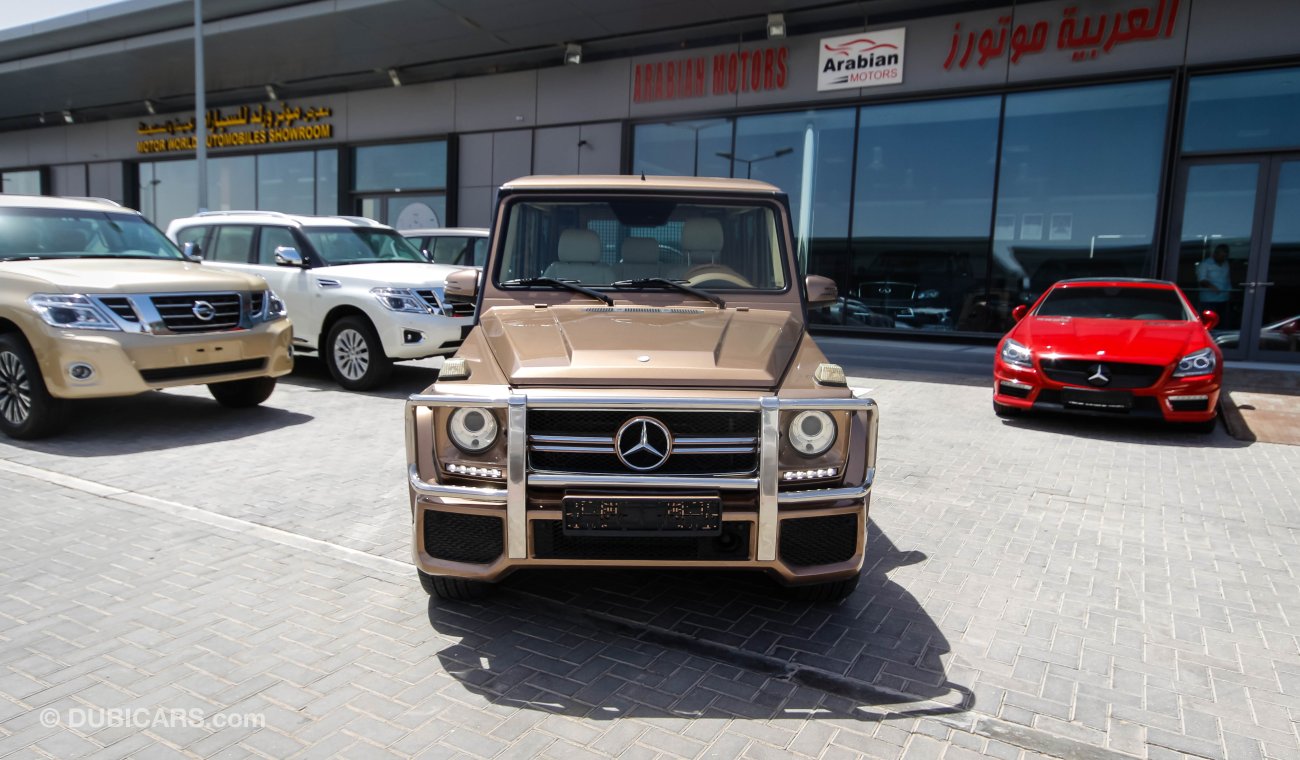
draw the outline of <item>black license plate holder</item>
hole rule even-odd
[[[620,496],[566,496],[563,500],[563,530],[566,535],[621,536],[662,536],[666,534],[679,537],[702,537],[721,535],[722,519],[721,499],[715,496],[695,496],[675,497],[618,495]]]
[[[1061,391],[1061,397],[1063,406],[1068,409],[1111,412],[1127,412],[1131,410],[1133,403],[1132,393],[1127,391],[1105,390],[1095,390],[1066,388]]]

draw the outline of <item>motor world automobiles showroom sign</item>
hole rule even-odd
[[[280,143],[324,140],[333,138],[333,126],[329,120],[333,115],[332,107],[301,108],[282,101],[278,108],[260,104],[254,107],[244,106],[227,111],[212,108],[206,112],[207,148],[246,147]],[[175,118],[153,123],[140,122],[136,131],[141,137],[136,146],[137,153],[146,154],[196,150],[197,145],[195,117],[184,119]]]
[[[903,83],[905,28],[858,33],[822,39],[819,46],[819,67],[817,90],[822,91],[899,84]]]

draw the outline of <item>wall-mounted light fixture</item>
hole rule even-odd
[[[265,87],[265,92],[270,101],[274,101],[278,100],[278,95],[273,85],[267,84]]]
[[[144,102],[144,105],[149,115],[156,115],[156,108],[154,104],[151,100],[146,99]]]
[[[582,63],[582,48],[580,44],[572,43],[566,43],[563,61],[566,64],[576,65]]]
[[[772,39],[785,38],[787,34],[787,28],[783,13],[772,13],[767,15],[767,22],[766,26],[768,39]]]
[[[74,123],[74,119],[72,114],[70,110],[62,110],[62,116],[65,123],[70,124]]]
[[[386,70],[391,83],[395,87],[400,87],[402,84],[397,68],[390,68]]]

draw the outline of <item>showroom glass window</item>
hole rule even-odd
[[[1002,149],[994,227],[990,295],[1009,306],[1032,302],[1053,283],[1064,278],[1090,276],[1145,276],[1150,273],[1170,86],[1166,80],[1011,94],[1006,96]],[[1010,327],[1010,317],[1005,316],[999,329]]]
[[[41,182],[41,174],[39,170],[23,170],[19,171],[8,171],[0,172],[0,192],[15,194],[38,195],[42,193]]]
[[[353,195],[357,212],[402,230],[446,226],[447,144],[445,140],[427,141],[356,147],[353,152]]]
[[[733,121],[729,118],[683,120],[640,125],[635,129],[633,151],[634,161],[633,174],[680,176],[704,176],[721,177],[730,176],[730,159],[723,156],[732,150]]]
[[[818,272],[834,276],[846,298],[832,322],[848,325],[908,329],[986,331],[997,330],[999,306],[988,301],[985,291],[994,188],[1000,96],[970,98],[864,107],[860,115],[850,257],[839,267],[824,267]]]
[[[337,149],[301,151],[258,155],[208,157],[208,202],[210,210],[267,210],[303,214],[338,214],[337,192],[338,180]],[[169,160],[138,164],[138,187],[141,211],[155,224],[164,228],[171,220],[192,215],[195,211],[197,174],[196,162],[192,159]]]
[[[696,119],[637,125],[633,139],[633,173],[750,178],[776,185],[789,196],[795,242],[802,266],[823,258],[843,258],[846,246],[849,214],[848,200],[851,183],[854,117],[853,108],[738,117],[734,119]]]
[[[1278,149],[1300,147],[1300,67],[1191,77],[1188,88],[1187,109],[1182,148],[1184,152]]]
[[[316,184],[314,156],[312,152],[295,152],[257,155],[257,208],[295,214],[313,214],[316,208],[315,197]]]
[[[782,189],[789,196],[793,237],[801,268],[816,272],[809,262],[843,258],[849,227],[849,199],[853,170],[852,163],[855,113],[852,108],[751,116],[737,119],[734,150],[730,152],[732,177],[759,179]]]

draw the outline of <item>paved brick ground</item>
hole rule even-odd
[[[190,389],[85,406],[71,434],[42,444],[0,445],[0,756],[358,756],[877,757],[1300,757],[1300,590],[1297,586],[1300,449],[1130,425],[1061,419],[1002,422],[992,416],[982,376],[869,370],[870,356],[848,364],[885,411],[867,574],[857,594],[835,608],[784,600],[764,578],[685,573],[522,574],[484,604],[430,604],[409,576],[400,399],[429,381],[428,368],[404,368],[387,394],[342,394],[308,361],[262,409],[230,414]],[[86,706],[200,709],[204,715],[261,713],[265,728],[213,730],[211,725],[91,729],[40,725],[43,708],[65,716]]]

